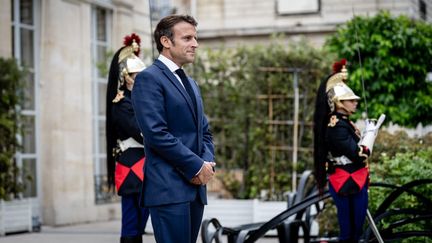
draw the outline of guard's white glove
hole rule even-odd
[[[380,127],[384,121],[386,116],[383,114],[381,114],[378,120],[374,119],[366,119],[365,121],[366,125],[365,128],[362,133],[362,137],[359,143],[359,145],[367,146],[366,147],[370,150],[371,155],[374,143]]]

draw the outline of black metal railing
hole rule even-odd
[[[201,228],[202,243],[223,242],[222,237],[226,236],[229,243],[249,243],[254,242],[263,237],[270,230],[277,229],[278,238],[280,243],[285,242],[298,242],[299,237],[303,237],[303,242],[319,242],[323,240],[323,237],[316,235],[312,236],[310,231],[312,223],[324,207],[324,200],[330,197],[328,190],[319,195],[315,187],[311,187],[309,182],[313,179],[311,171],[305,171],[302,175],[296,192],[288,194],[288,208],[268,221],[259,223],[240,225],[236,227],[225,227],[215,218],[207,219],[203,221]],[[377,209],[373,217],[373,220],[377,226],[381,236],[385,242],[395,240],[407,239],[411,237],[432,237],[432,200],[425,195],[420,194],[415,191],[414,187],[432,184],[432,179],[424,179],[422,180],[416,180],[401,186],[392,185],[383,183],[372,183],[370,187],[382,187],[394,189],[386,198]],[[411,208],[393,209],[390,207],[395,200],[405,193],[415,197],[419,203],[417,208]],[[378,242],[369,225],[362,236],[362,242]],[[413,230],[406,230],[405,225],[414,224],[423,222],[424,228]],[[325,239],[328,242],[337,242],[337,236]],[[312,215],[310,210],[314,206],[317,212]],[[302,229],[303,235],[299,236],[299,229]],[[392,220],[392,216],[398,216],[396,220]],[[294,219],[287,219],[294,215]]]

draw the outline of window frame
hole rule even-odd
[[[35,188],[35,191],[25,191],[21,194],[26,198],[29,198],[37,205],[38,200],[42,197],[41,193],[40,158],[40,109],[39,98],[40,94],[39,87],[39,70],[40,70],[38,57],[40,53],[39,46],[40,34],[38,26],[40,26],[40,0],[32,0],[32,24],[22,23],[21,20],[21,2],[18,0],[11,0],[11,6],[13,13],[11,16],[11,29],[13,37],[12,42],[12,54],[21,67],[23,64],[21,48],[22,49],[21,34],[23,30],[27,30],[32,31],[33,37],[32,49],[33,61],[32,59],[33,67],[27,67],[29,74],[33,76],[32,85],[33,90],[29,92],[34,98],[34,103],[32,108],[28,109],[22,105],[21,115],[23,116],[23,120],[26,118],[33,118],[34,146],[34,151],[30,152],[18,151],[15,156],[16,161],[18,168],[23,168],[24,162],[26,160],[34,160],[35,165],[31,166],[36,169],[31,173],[36,177],[34,181],[28,183],[30,187]],[[24,140],[23,134],[17,134],[19,141],[22,144]],[[27,182],[23,180],[25,184]]]
[[[92,155],[94,170],[95,199],[97,204],[111,202],[113,195],[105,190],[106,181],[107,176],[105,168],[101,163],[106,163],[106,153],[101,148],[101,146],[105,146],[106,140],[101,141],[101,130],[102,126],[100,124],[105,122],[105,110],[101,115],[100,110],[101,105],[103,108],[105,105],[98,102],[106,99],[100,99],[100,86],[101,84],[106,86],[108,82],[106,77],[100,77],[97,65],[100,60],[98,60],[98,47],[104,47],[107,52],[110,50],[111,45],[113,13],[112,8],[105,5],[92,5],[91,12],[91,28],[92,78],[92,115],[93,149]],[[98,27],[97,18],[98,10],[104,10],[106,14],[104,27],[106,32],[106,40],[104,41],[98,40],[97,35]]]

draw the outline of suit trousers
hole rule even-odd
[[[203,216],[204,207],[198,195],[193,202],[189,202],[150,207],[149,207],[154,234],[157,243],[195,243],[197,239]]]

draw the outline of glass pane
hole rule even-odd
[[[25,67],[34,68],[34,57],[33,52],[34,54],[33,45],[34,41],[33,40],[33,32],[34,31],[21,28],[21,59],[22,63]]]
[[[28,75],[26,80],[25,81],[24,93],[23,102],[23,109],[26,110],[35,110],[35,91],[34,74],[30,72]]]
[[[36,186],[37,188],[36,167],[36,159],[23,159],[22,170],[22,179],[25,186],[25,189],[23,193],[24,197],[36,197],[37,195],[37,191]]]
[[[107,173],[106,159],[104,158],[100,158],[99,161],[99,167],[100,165],[99,169],[100,167],[99,175],[106,175]]]
[[[33,25],[33,1],[31,0],[21,0],[20,3],[20,22],[26,24]]]
[[[97,61],[100,62],[104,62],[106,60],[107,56],[107,48],[104,46],[98,46],[97,49]]]
[[[11,19],[13,23],[15,18],[14,11],[15,8],[14,3],[16,1],[13,0],[11,0]]]
[[[98,95],[99,99],[98,106],[98,115],[105,116],[106,112],[106,96],[107,84],[103,83],[98,83]]]
[[[35,120],[34,116],[32,116],[26,115],[22,117],[22,121],[23,145],[23,153],[35,153],[36,149],[35,142]]]
[[[12,56],[15,57],[16,57],[15,50],[15,38],[14,40],[15,33],[15,29],[13,25],[11,28],[11,33],[12,33],[11,37],[12,49]]]
[[[96,22],[97,20],[96,27],[97,29],[96,38],[99,42],[100,41],[106,42],[107,40],[106,18],[106,10],[99,8],[97,9],[96,10]]]
[[[99,123],[99,153],[102,154],[106,154],[106,140],[105,133],[106,135],[105,128],[105,120],[100,120]]]
[[[108,70],[103,70],[109,67],[106,63],[107,63],[107,48],[104,46],[97,46],[97,54],[96,58],[97,66],[97,77],[104,78],[106,78]]]

